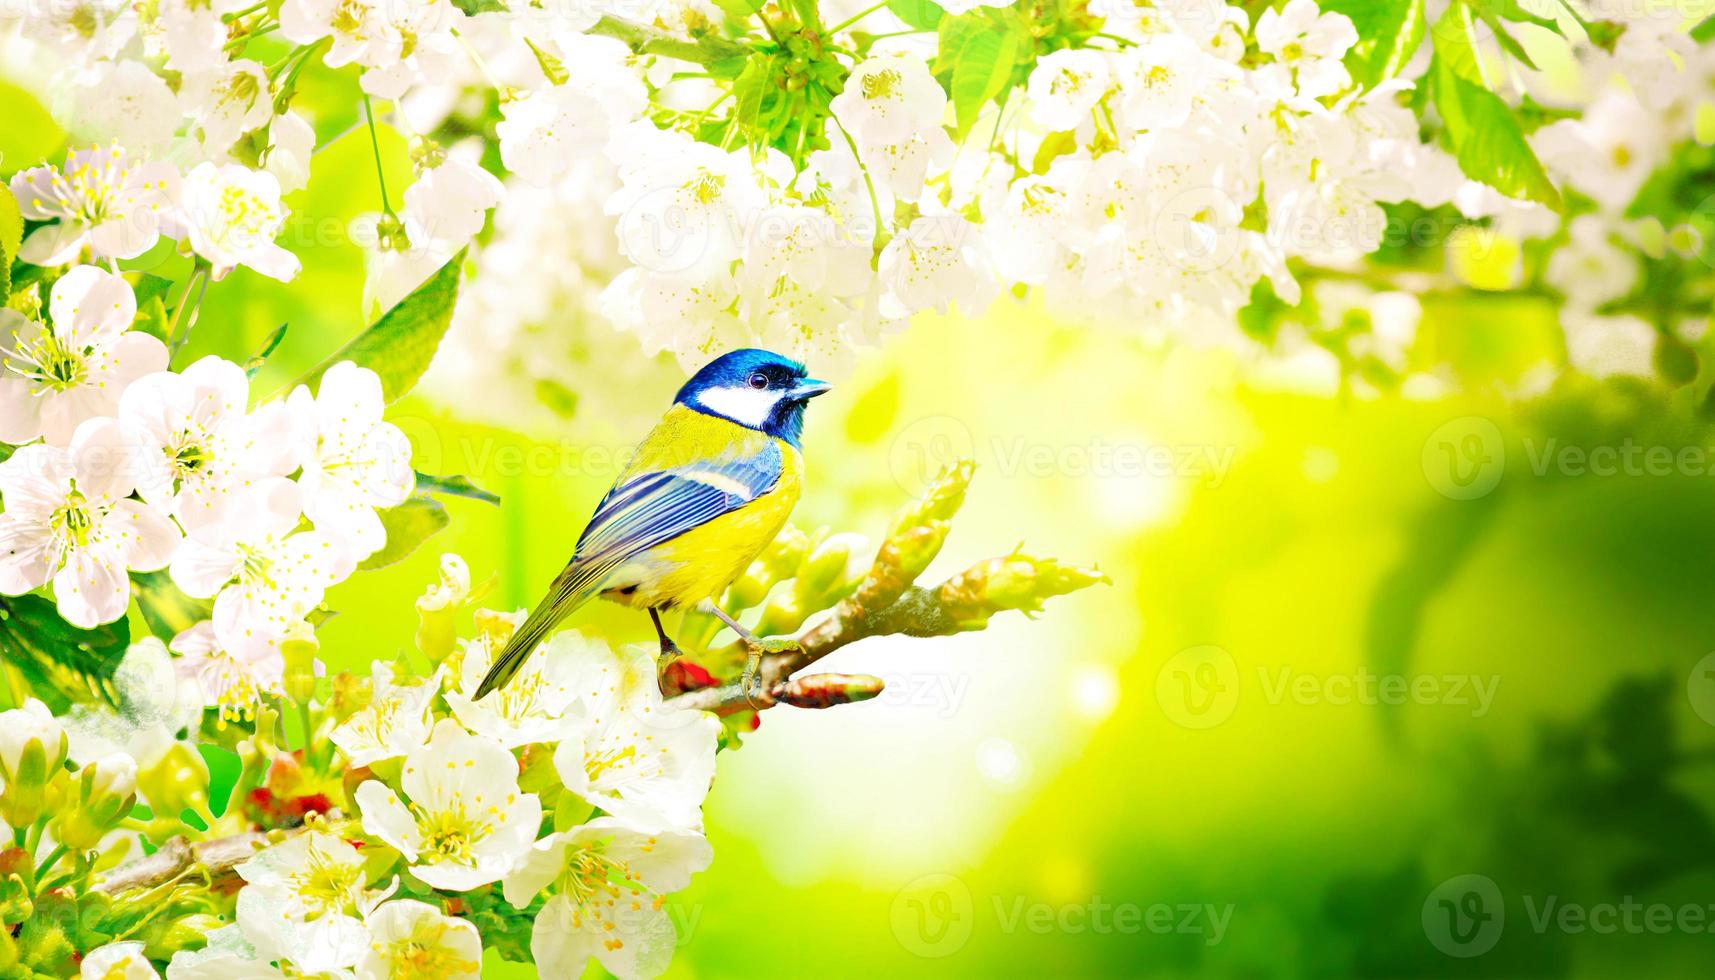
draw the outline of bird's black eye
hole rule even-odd
[[[747,382],[751,388],[760,390],[768,387],[768,379],[763,373],[758,372],[750,375]]]

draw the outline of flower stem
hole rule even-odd
[[[871,14],[887,6],[887,0],[882,0],[848,18],[839,24],[828,29],[828,34],[836,33],[847,28]]]
[[[378,140],[372,107],[368,93],[364,93],[363,102],[369,134],[371,138],[372,148],[377,174],[383,211],[388,217],[397,218],[390,204],[384,176]]]
[[[188,338],[195,321],[203,296],[206,291],[210,267],[204,259],[198,258],[183,291],[167,330],[169,357],[176,354]],[[188,306],[191,312],[189,320],[184,319]],[[192,289],[198,289],[195,299],[191,300]]]
[[[878,249],[882,246],[883,223],[877,194],[869,171],[861,159],[855,141],[837,118],[830,116],[838,127],[862,173],[868,193],[876,226],[875,233],[876,237],[874,246]]]

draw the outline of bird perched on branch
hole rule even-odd
[[[800,495],[802,476],[800,439],[806,402],[831,387],[808,377],[803,365],[766,350],[744,349],[725,354],[703,367],[679,391],[671,408],[638,447],[633,459],[598,506],[578,541],[573,557],[498,656],[475,693],[479,699],[509,681],[548,631],[596,595],[649,612],[660,640],[662,666],[679,653],[659,619],[661,610],[701,603],[745,640],[750,652],[740,685],[748,697],[760,680],[757,670],[764,644],[713,603],[779,533]]]

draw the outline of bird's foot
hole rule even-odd
[[[796,641],[788,638],[758,638],[746,640],[747,656],[746,663],[739,683],[740,691],[752,708],[759,708],[759,703],[766,702],[761,666],[764,655],[794,652],[803,649]]]
[[[664,673],[672,662],[683,656],[683,652],[671,640],[661,643],[657,664],[658,674]]]

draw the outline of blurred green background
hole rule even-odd
[[[933,578],[1014,546],[1100,566],[1114,582],[956,639],[862,642],[826,663],[889,680],[881,700],[825,712],[771,711],[741,751],[725,759],[706,810],[717,861],[673,902],[682,941],[671,977],[842,976],[1524,977],[1707,975],[1715,920],[1715,659],[1715,442],[1691,395],[1637,382],[1567,381],[1528,403],[1480,393],[1428,401],[1255,387],[1232,353],[1146,349],[1125,333],[1060,325],[1042,308],[1002,306],[984,320],[928,319],[891,343],[810,413],[802,523],[880,535],[890,514],[941,460],[971,453],[982,468]],[[558,569],[623,450],[650,424],[635,404],[668,404],[678,374],[662,364],[659,387],[605,412],[600,379],[564,378],[580,408],[553,431],[511,432],[460,418],[484,391],[421,391],[392,412],[415,440],[420,469],[467,476],[504,496],[502,507],[452,499],[454,524],[405,561],[333,590],[322,646],[335,670],[401,654],[416,627],[412,604],[449,550],[500,580],[498,604],[524,606]],[[269,393],[361,328],[362,259],[344,224],[376,203],[367,141],[345,135],[318,156],[315,182],[290,200],[303,275],[287,286],[240,271],[212,288],[187,355],[248,356],[280,322],[291,329],[255,387]],[[1552,330],[1489,314],[1477,298],[1427,307],[1420,350],[1506,351],[1523,361],[1552,356]],[[61,152],[63,137],[24,91],[0,87],[6,171]],[[1696,448],[1703,459],[1600,475],[1583,471],[1566,449]],[[575,625],[642,642],[648,621],[616,607],[584,611]],[[404,142],[382,133],[391,184],[409,183]],[[323,141],[347,131],[357,116],[351,105],[315,117]],[[529,973],[494,961],[494,976]],[[168,274],[183,260],[152,254]]]

